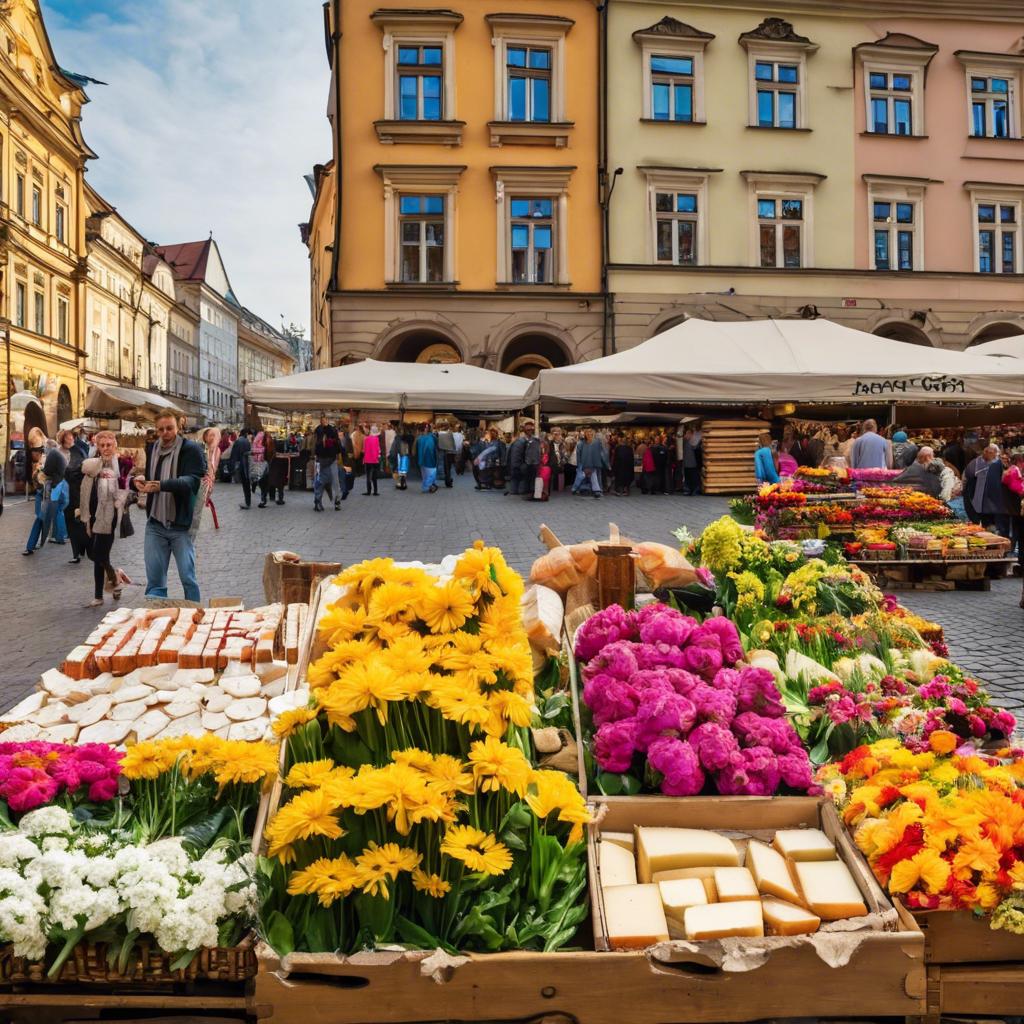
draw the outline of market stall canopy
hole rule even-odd
[[[301,410],[336,409],[356,406],[364,408],[397,409],[413,408],[452,411],[456,410],[497,412],[522,409],[532,401],[529,395],[534,383],[527,379],[466,364],[393,363],[367,359],[360,362],[246,384],[245,398],[255,404],[281,410]]]
[[[538,380],[539,395],[547,401],[585,400],[649,406],[654,404],[854,401],[979,402],[1024,400],[1024,366],[1008,373],[1001,360],[979,359],[974,349],[964,353],[929,348],[885,339],[825,320],[763,320],[743,322],[711,322],[692,318],[629,350],[592,361],[541,371]]]
[[[161,413],[170,412],[181,415],[183,411],[167,398],[155,392],[106,384],[91,385],[86,398],[85,411],[88,416],[115,417],[133,420],[151,420]]]
[[[1024,364],[1024,334],[1007,337],[973,346],[968,351],[971,355],[993,357],[1001,361],[1005,367],[1010,365],[1010,361],[1017,361]]]

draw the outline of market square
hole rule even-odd
[[[1019,1024],[1024,1004],[1024,680],[1017,648],[1024,611],[1024,52],[1020,0],[785,0],[514,0],[506,6],[424,0],[5,0],[0,3],[0,772],[0,1024],[513,1024],[964,1024]]]

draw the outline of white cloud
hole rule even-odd
[[[102,6],[43,2],[52,43],[61,66],[109,83],[87,88],[92,102],[83,110],[83,132],[99,159],[89,165],[88,180],[141,234],[158,243],[192,241],[214,233],[238,299],[275,325],[282,313],[287,321],[309,324],[308,259],[296,225],[307,217],[312,200],[302,175],[330,157],[330,129],[325,117],[329,76],[324,46],[321,0],[109,0]]]

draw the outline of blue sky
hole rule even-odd
[[[238,299],[275,325],[284,320],[309,325],[308,259],[296,225],[307,218],[312,199],[302,176],[331,155],[330,128],[325,116],[329,76],[323,40],[321,0],[41,0],[48,31],[60,66],[109,83],[87,89],[91,100],[83,112],[83,134],[99,158],[89,164],[88,181],[144,236],[157,243],[192,241],[214,233]]]

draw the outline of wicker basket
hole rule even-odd
[[[116,956],[113,964],[108,962],[109,945],[102,943],[79,943],[54,979],[48,977],[46,963],[15,956],[11,946],[0,947],[0,984],[33,983],[48,984],[159,984],[201,981],[242,982],[256,975],[258,967],[253,940],[248,936],[234,948],[202,948],[186,968],[171,970],[170,964],[177,958],[161,950],[152,943],[140,940],[134,947],[124,972],[117,970]]]

